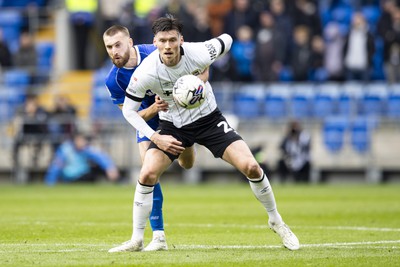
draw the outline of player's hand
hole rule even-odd
[[[168,109],[168,103],[160,98],[157,94],[155,98],[155,103],[157,107],[158,111],[167,111]]]
[[[156,133],[152,136],[151,140],[161,149],[166,152],[170,153],[174,155],[180,155],[185,149],[186,148],[182,146],[182,142],[179,141],[172,136],[170,135],[161,135],[157,133]]]

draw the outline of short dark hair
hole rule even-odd
[[[155,20],[152,26],[152,30],[154,35],[155,35],[159,32],[169,31],[174,30],[178,31],[179,34],[182,34],[183,26],[183,24],[176,18],[169,14],[168,13],[165,17],[157,18],[159,19]]]
[[[119,25],[114,25],[110,27],[104,32],[103,36],[113,36],[118,33],[121,32],[125,34],[126,36],[130,37],[130,35],[129,31],[126,27]]]

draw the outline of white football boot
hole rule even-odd
[[[155,236],[149,244],[145,247],[143,251],[147,252],[154,251],[159,251],[168,250],[167,242],[166,241],[165,236]]]
[[[299,241],[295,234],[291,231],[289,227],[284,223],[283,222],[279,224],[275,223],[269,221],[268,223],[270,228],[281,237],[283,245],[288,249],[291,250],[298,250],[300,247]]]
[[[116,247],[110,249],[108,252],[112,253],[117,252],[127,252],[142,251],[143,249],[143,240],[130,240],[123,243],[123,244]]]

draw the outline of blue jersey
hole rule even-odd
[[[110,94],[111,99],[114,104],[123,104],[125,96],[125,91],[128,86],[131,77],[133,73],[136,69],[146,57],[156,49],[154,45],[145,44],[133,46],[136,50],[138,56],[137,61],[137,66],[133,68],[118,68],[115,66],[112,67],[105,80],[106,87]],[[139,109],[140,110],[144,109],[152,105],[155,101],[155,94],[149,90],[148,90],[144,99],[143,100]],[[150,127],[155,130],[157,129],[159,122],[159,118],[157,114],[156,116],[149,120],[147,122]],[[144,140],[148,140],[147,138],[143,139],[142,137],[138,132],[138,142]]]

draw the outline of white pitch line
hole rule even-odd
[[[86,252],[107,251],[111,246],[108,244],[59,244],[23,244],[26,247],[26,246],[31,247],[55,246],[57,247],[61,246],[66,247],[66,246],[79,247],[81,248],[61,249],[53,249],[49,250],[45,249],[21,250],[18,248],[19,251],[3,249],[9,247],[20,247],[22,244],[4,244],[0,244],[0,248],[4,247],[0,250],[0,254],[7,253],[13,253],[17,252],[26,253],[57,253],[80,252]],[[396,246],[377,246],[380,245],[400,244],[400,240],[382,240],[380,241],[350,242],[311,244],[302,244],[300,248],[319,248],[323,247],[328,248],[336,248],[357,249],[361,248],[366,249],[400,249]],[[180,245],[172,245],[173,249],[183,250],[204,249],[253,249],[281,249],[283,245],[261,245],[257,246],[251,245],[187,245],[184,244]],[[82,248],[84,247],[88,247],[88,249]]]
[[[334,230],[339,230],[362,231],[367,231],[390,232],[400,232],[400,228],[377,227],[355,226],[297,226],[291,225],[290,227],[294,229],[311,229]],[[255,225],[233,224],[187,224],[183,223],[170,225],[166,222],[165,227],[171,227],[210,228],[228,228],[251,229],[269,229],[269,226],[267,224],[263,225]],[[71,222],[72,225],[95,226],[101,225],[114,226],[118,226],[122,227],[131,225],[131,223],[125,222],[116,222],[112,223],[106,222]],[[56,222],[37,221],[32,223],[24,222],[16,222],[16,224],[25,225],[29,224],[42,225],[50,225],[58,223]]]
[[[291,228],[298,229],[310,229],[341,230],[364,231],[372,231],[395,232],[400,232],[400,228],[386,228],[388,227],[382,228],[376,227],[354,226],[296,226],[290,225]],[[209,228],[214,228],[218,227],[223,228],[229,228],[258,229],[269,229],[269,225],[253,225],[233,224],[173,224],[173,227],[177,226],[178,227],[186,227]],[[166,226],[170,226],[167,223]]]

